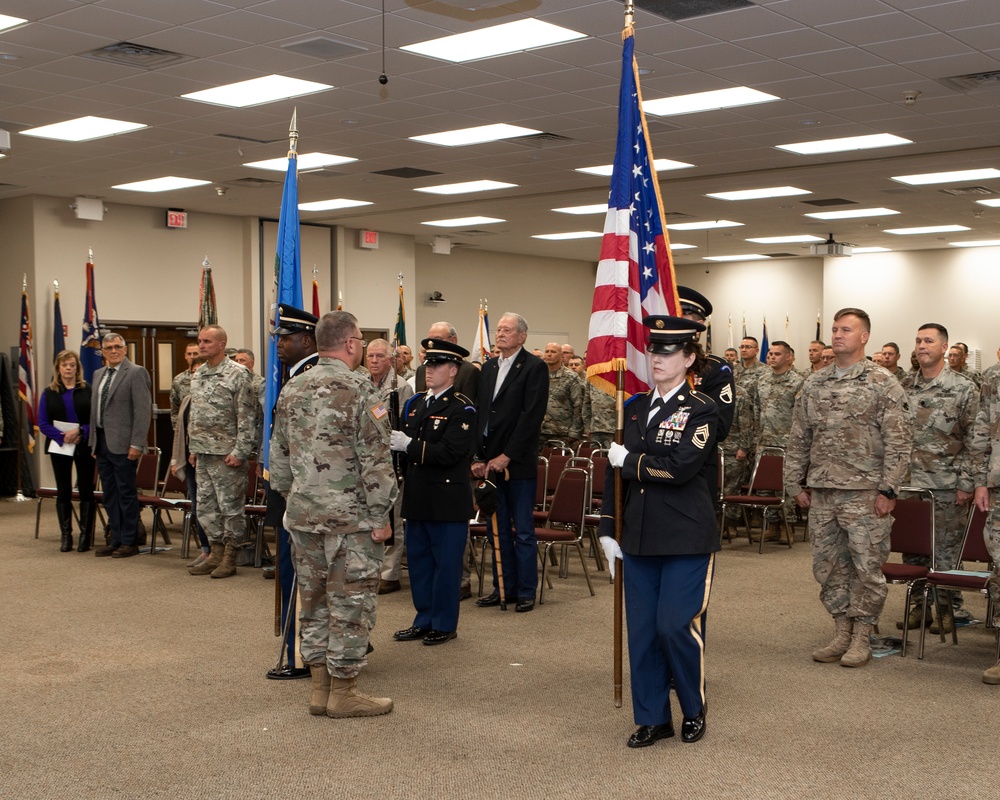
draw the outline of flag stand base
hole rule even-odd
[[[6,502],[26,502],[32,499],[26,496],[19,489],[16,495],[5,499]]]

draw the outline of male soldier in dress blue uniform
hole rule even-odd
[[[468,533],[468,521],[473,514],[470,469],[476,413],[472,400],[454,389],[454,380],[469,351],[448,341],[429,338],[420,343],[425,350],[425,378],[427,390],[410,399],[403,412],[403,430],[391,432],[391,449],[406,455],[406,472],[402,503],[402,515],[406,521],[406,546],[411,588],[416,614],[412,626],[393,635],[397,641],[423,640],[424,645],[438,645],[455,638],[459,613],[463,555]]]

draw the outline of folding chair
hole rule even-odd
[[[165,544],[171,544],[168,532],[162,518],[163,512],[168,514],[172,510],[181,511],[183,515],[182,526],[182,548],[181,557],[186,559],[188,541],[190,536],[191,514],[191,500],[185,496],[187,488],[186,483],[167,471],[164,480],[160,482],[160,492],[158,496],[145,500],[145,507],[151,507],[153,516],[150,538],[150,555],[155,554],[155,540],[157,532],[161,533]],[[168,492],[183,496],[169,498],[165,496]]]
[[[536,538],[543,547],[539,554],[542,561],[542,571],[539,595],[539,605],[543,604],[547,577],[548,556],[554,545],[560,545],[563,552],[563,565],[566,563],[565,554],[569,546],[575,546],[580,557],[583,570],[591,597],[595,594],[591,582],[582,545],[587,499],[589,476],[585,470],[574,468],[565,468],[560,476],[545,525],[536,529]]]
[[[783,479],[783,471],[784,449],[776,447],[765,447],[759,455],[753,471],[746,495],[723,495],[722,502],[727,505],[739,506],[743,511],[748,538],[752,545],[752,535],[747,509],[765,510],[769,508],[779,508],[788,546],[792,548],[792,532],[785,509],[785,495]],[[763,519],[760,540],[759,553],[763,553],[763,549],[769,523],[765,512]]]

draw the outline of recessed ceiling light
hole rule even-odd
[[[501,223],[507,220],[483,216],[471,216],[471,217],[448,219],[422,222],[423,225],[443,227],[461,227],[469,225],[486,224]]]
[[[826,239],[812,235],[790,235],[788,236],[762,237],[745,239],[749,242],[767,244],[802,243],[824,242]]]
[[[579,215],[606,213],[608,209],[608,203],[598,203],[594,204],[569,207],[564,207],[551,209],[552,211],[560,213]]]
[[[78,142],[111,136],[148,127],[144,124],[90,116],[75,119],[20,131],[24,135],[42,138]]]
[[[547,240],[569,240],[576,239],[599,238],[605,235],[601,232],[589,231],[572,232],[536,235],[532,235],[532,238]]]
[[[445,146],[463,146],[501,140],[511,138],[538,134],[543,131],[500,123],[495,124],[409,137],[410,140]]]
[[[6,30],[25,23],[29,20],[12,16],[0,14],[0,31]]]
[[[912,144],[911,140],[890,134],[873,134],[867,135],[776,145],[776,148],[799,154],[808,155],[871,149]]]
[[[298,154],[296,159],[298,170],[302,171],[355,162],[357,158],[314,152],[312,153]],[[246,163],[242,166],[260,169],[285,172],[289,163],[287,156],[271,159]]]
[[[949,243],[951,246],[968,248],[969,247],[995,247],[1000,246],[1000,240],[980,240],[978,241],[956,242]]]
[[[111,186],[115,189],[153,193],[162,192],[204,185],[209,183],[209,181],[168,176],[154,179]]]
[[[728,89],[710,91],[644,101],[642,107],[645,113],[660,116],[678,115],[710,110],[714,110],[776,101],[782,98],[746,87],[735,87]]]
[[[298,209],[302,211],[323,211],[372,205],[371,201],[364,201],[339,198],[334,199],[304,203],[298,204]]]
[[[995,208],[1000,207],[1000,199],[991,199],[987,200],[980,200],[976,201],[977,203],[988,207]]]
[[[654,168],[656,172],[688,168],[694,167],[696,165],[667,159],[654,159]],[[578,168],[574,171],[601,176],[611,176],[613,173],[613,164],[604,165],[584,168]]]
[[[879,207],[875,208],[849,209],[838,211],[816,212],[804,214],[807,217],[824,220],[833,220],[892,215],[901,213],[887,208]]]
[[[402,50],[453,62],[464,62],[544,47],[584,38],[584,34],[535,19],[528,18],[513,22],[501,24],[476,30],[403,46]]]
[[[980,180],[1000,178],[1000,170],[992,168],[985,168],[956,171],[898,176],[892,176],[892,180],[910,185],[919,185],[956,182],[970,180]]]
[[[487,180],[480,180],[449,184],[413,189],[414,191],[442,195],[452,195],[512,188],[517,188],[516,184]]]
[[[735,261],[762,260],[770,259],[770,256],[759,254],[745,254],[743,255],[738,255],[703,257],[703,260],[722,262]]]
[[[688,244],[680,243],[676,243],[672,242],[669,249],[674,250],[697,249],[697,246]]]
[[[883,232],[898,235],[914,235],[966,231],[971,229],[969,227],[960,225],[940,225],[938,226],[931,226],[915,227],[892,229],[885,229]]]
[[[875,253],[886,252],[891,252],[890,248],[873,246],[871,247],[857,247],[853,248],[853,254]]]
[[[671,230],[680,230],[684,231],[697,230],[701,230],[742,226],[745,224],[728,220],[713,220],[711,221],[667,224],[667,228]]]
[[[810,194],[810,191],[788,186],[775,187],[714,193],[708,193],[706,196],[729,201],[748,200]]]
[[[239,108],[249,107],[336,88],[331,85],[276,75],[262,77],[181,95],[183,98],[216,105]]]

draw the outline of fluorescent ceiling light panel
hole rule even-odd
[[[666,227],[670,230],[679,230],[683,231],[712,229],[716,228],[739,227],[745,224],[728,220],[712,220],[710,221],[668,224]]]
[[[670,249],[674,250],[697,249],[697,246],[688,244],[680,243],[673,243],[673,241],[670,245]]]
[[[355,162],[357,158],[314,152],[312,153],[298,154],[296,159],[298,170],[302,171]],[[288,169],[288,156],[271,159],[246,163],[242,166],[261,169],[284,172]]]
[[[181,95],[183,98],[211,104],[237,108],[244,108],[333,89],[332,85],[274,75],[267,76]]]
[[[995,208],[1000,207],[1000,199],[991,199],[987,200],[980,200],[976,201],[977,203],[988,207]]]
[[[571,232],[548,234],[532,235],[532,238],[557,241],[562,240],[584,239],[591,238],[600,238],[604,233],[592,231],[578,231],[576,232]]]
[[[410,137],[410,140],[445,146],[462,146],[497,141],[505,139],[542,133],[542,131],[502,123]]]
[[[787,236],[747,238],[746,241],[755,243],[768,244],[803,243],[817,243],[826,241],[824,238],[811,235],[791,235]]]
[[[876,208],[849,209],[838,211],[816,212],[804,214],[807,217],[824,220],[835,220],[893,215],[901,213],[887,208],[879,207]]]
[[[199,186],[209,184],[209,181],[168,176],[160,178],[112,186],[115,189],[153,193],[162,192]]]
[[[459,218],[439,220],[422,222],[421,224],[425,225],[443,227],[461,227],[471,225],[501,223],[507,220],[483,216],[473,216],[471,217]]]
[[[660,116],[670,116],[777,101],[782,98],[746,87],[735,87],[728,89],[710,91],[644,101],[642,106],[645,113]]]
[[[298,209],[302,211],[324,211],[372,205],[371,201],[364,201],[339,198],[334,199],[304,203],[298,204]]]
[[[608,203],[598,203],[596,204],[557,208],[552,209],[552,211],[560,213],[579,215],[596,214],[602,214],[607,212],[608,208]]]
[[[88,116],[62,122],[21,131],[22,135],[73,142],[86,141],[120,134],[148,127],[144,124],[91,116]]]
[[[458,63],[544,47],[584,38],[585,34],[535,19],[529,18],[404,46],[400,50]]]
[[[898,176],[893,176],[892,180],[910,185],[920,185],[956,182],[970,180],[980,180],[1000,178],[1000,170],[992,168],[985,168],[956,171]]]
[[[694,167],[696,165],[667,159],[654,159],[654,168],[656,172],[688,168]],[[604,165],[584,168],[578,168],[574,171],[595,175],[608,177],[612,175],[613,171],[613,164]]]
[[[449,184],[413,189],[414,191],[442,195],[453,195],[478,192],[490,191],[509,188],[516,188],[517,184],[488,180],[480,180]]]
[[[776,145],[775,148],[804,155],[822,154],[897,146],[912,144],[911,140],[890,134],[873,134],[841,138]]]
[[[1000,240],[978,240],[980,241],[954,242],[950,243],[951,246],[968,248],[971,247],[1000,247]]]
[[[886,229],[883,232],[898,235],[915,235],[966,231],[971,229],[969,227],[960,225],[941,225],[937,226],[928,226],[893,229]]]
[[[853,254],[877,253],[884,252],[890,252],[891,248],[872,246],[874,247],[857,247],[853,248]]]
[[[746,254],[742,255],[738,255],[703,257],[703,260],[706,260],[719,262],[738,261],[761,260],[765,260],[770,258],[770,256],[759,254]]]
[[[811,194],[810,191],[788,186],[777,187],[714,193],[708,193],[706,196],[724,200],[732,201],[762,199],[798,195]]]
[[[6,30],[13,27],[26,23],[28,20],[11,16],[0,14],[0,31]]]

